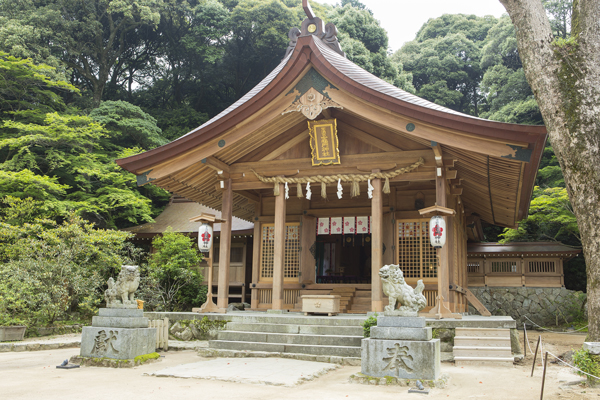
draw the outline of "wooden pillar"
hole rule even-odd
[[[251,285],[258,283],[260,271],[260,254],[262,239],[262,230],[261,223],[257,220],[261,213],[261,209],[262,197],[259,203],[255,204],[255,216],[253,238],[252,270],[252,276]],[[251,287],[251,309],[257,309],[259,302],[259,289]]]
[[[446,220],[447,228],[447,232],[448,236],[446,245],[443,247],[448,248],[448,273],[449,285],[450,282],[454,285],[458,284],[456,277],[455,252],[457,251],[456,244],[456,235],[455,218],[451,217],[447,217]],[[449,305],[449,309],[454,312],[459,311],[456,309],[457,297],[457,291],[449,291],[449,296],[447,300]]]
[[[226,221],[221,224],[220,239],[218,284],[217,307],[224,309],[228,308],[229,280],[230,257],[231,239],[232,213],[233,192],[232,191],[231,179],[224,180],[224,189],[222,192],[222,219]]]
[[[382,184],[381,179],[373,179],[372,184],[374,189],[371,204],[372,208],[371,217],[371,241],[372,245],[371,252],[371,280],[372,302],[371,310],[375,312],[383,312],[383,297],[381,280],[379,276],[379,271],[383,264],[382,252],[383,240],[383,217]],[[378,170],[372,172],[379,172]]]
[[[449,270],[450,246],[447,244],[437,251],[439,261],[438,276],[438,295],[441,295],[444,299],[444,304],[448,309],[449,293]],[[436,205],[443,207],[447,207],[446,175],[444,168],[438,168],[438,172],[436,175]],[[444,217],[446,224],[447,232],[451,232],[449,228],[449,221],[450,217]]]
[[[284,270],[285,243],[286,227],[286,203],[284,193],[284,185],[280,183],[279,186],[279,195],[275,197],[274,239],[273,281],[272,304],[272,310],[283,310],[283,292]]]
[[[315,265],[316,261],[310,250],[316,240],[316,218],[312,216],[308,216],[304,215],[302,219],[301,246],[301,256],[300,283],[316,283],[316,276]]]

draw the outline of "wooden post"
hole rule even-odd
[[[438,275],[438,296],[442,296],[445,301],[444,302],[445,307],[448,308],[449,292],[449,273],[450,243],[448,243],[441,249],[437,250],[439,262]],[[444,168],[439,168],[440,173],[436,174],[436,205],[443,207],[447,207],[446,196],[446,176]],[[444,217],[446,224],[447,232],[451,232],[449,225],[449,217]]]
[[[252,269],[252,277],[251,284],[255,284],[258,283],[260,274],[260,255],[262,236],[262,229],[261,224],[256,218],[260,217],[261,213],[261,209],[262,197],[260,202],[255,205],[255,215],[253,239]],[[259,302],[259,296],[258,298],[259,289],[251,287],[251,309],[257,309]]]
[[[455,218],[450,218],[446,217],[447,236],[448,234],[446,245],[443,247],[448,249],[447,259],[448,267],[448,276],[449,284],[451,281],[454,285],[458,284],[456,272],[455,259],[454,254],[457,250],[456,243],[455,228]],[[452,312],[457,312],[456,306],[458,294],[454,291],[449,291],[448,303],[448,307]]]
[[[273,279],[272,304],[272,310],[283,310],[283,292],[284,270],[285,243],[286,229],[286,203],[284,193],[284,185],[280,183],[279,186],[279,196],[275,196],[274,241]]]
[[[229,277],[231,238],[232,214],[232,209],[233,195],[231,183],[231,179],[224,180],[224,189],[222,193],[222,214],[221,218],[226,221],[221,223],[220,240],[219,272],[218,277],[218,285],[217,306],[222,309],[227,309],[228,305],[229,285]]]
[[[373,197],[371,201],[371,264],[371,279],[372,301],[371,310],[375,312],[383,312],[383,303],[382,284],[379,275],[379,270],[383,265],[382,250],[383,242],[382,238],[383,234],[382,185],[381,179],[377,178],[372,181],[373,191]],[[375,170],[372,172],[379,172],[379,170]]]
[[[316,283],[315,259],[310,250],[311,246],[316,242],[316,218],[314,217],[304,215],[302,219],[301,246],[302,247],[301,254],[300,283]]]

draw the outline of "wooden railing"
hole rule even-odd
[[[157,332],[156,337],[156,349],[160,348],[165,351],[168,351],[169,326],[169,321],[168,317],[163,319],[155,320],[149,320],[149,328],[156,328]]]

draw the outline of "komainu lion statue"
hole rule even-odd
[[[105,292],[106,307],[113,308],[137,308],[137,303],[134,298],[134,294],[139,285],[140,279],[139,267],[123,265],[115,283],[112,277],[108,279],[108,288]]]
[[[398,265],[385,265],[380,269],[379,274],[382,280],[383,293],[389,297],[389,305],[384,308],[386,315],[411,316],[418,316],[418,312],[426,307],[427,301],[422,292],[424,288],[423,280],[419,280],[415,289],[408,285],[403,278],[403,274]],[[395,308],[398,304],[398,309]]]

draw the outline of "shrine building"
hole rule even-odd
[[[252,310],[294,310],[301,294],[348,293],[347,312],[382,311],[385,306],[378,271],[385,264],[399,264],[407,283],[414,287],[420,278],[424,281],[429,310],[440,296],[445,307],[456,313],[466,312],[473,297],[468,290],[467,241],[481,240],[481,221],[513,229],[527,214],[535,179],[547,136],[545,127],[500,123],[466,115],[414,96],[370,74],[347,59],[338,42],[336,27],[317,18],[304,0],[307,18],[289,33],[290,42],[284,59],[264,80],[234,104],[198,128],[164,146],[116,162],[137,176],[139,185],[154,184],[174,194],[221,212],[218,275],[217,307],[227,308],[230,290],[231,223],[234,216],[253,223],[250,288]],[[447,242],[442,249],[434,250],[429,241],[429,219],[436,211],[446,219]]]

